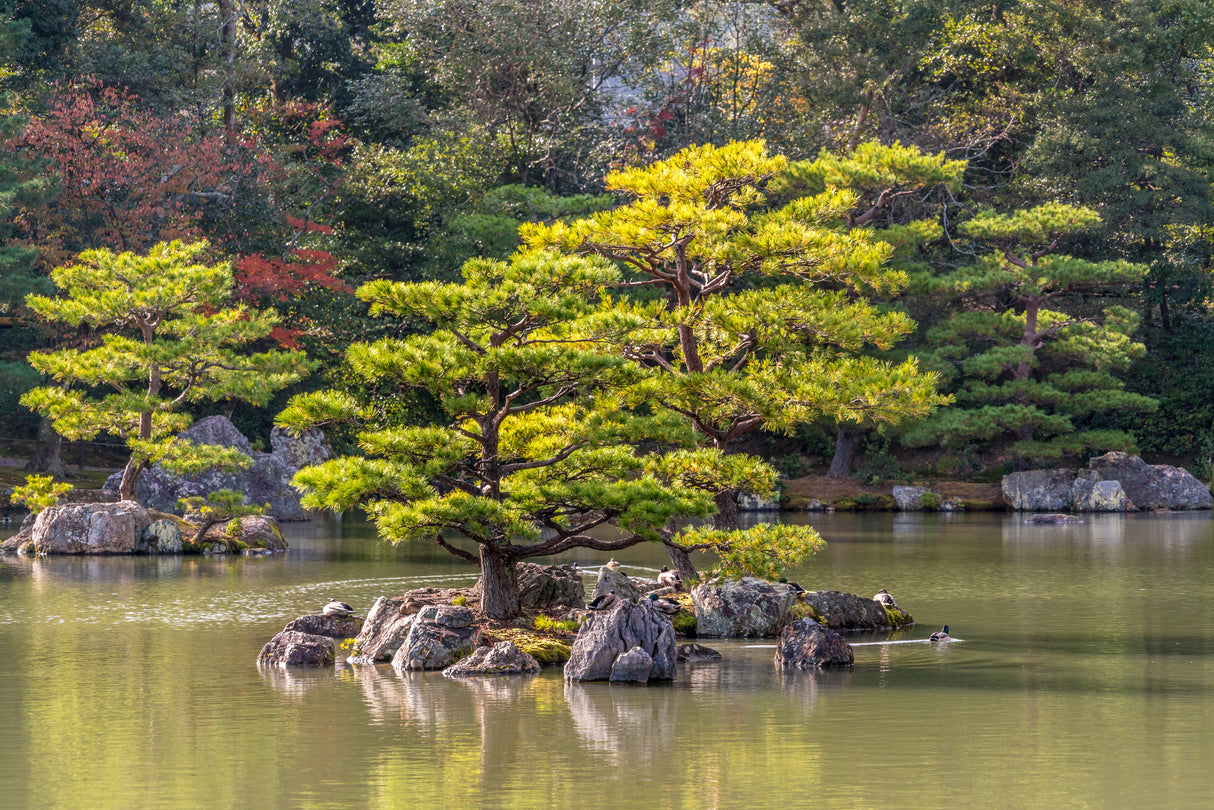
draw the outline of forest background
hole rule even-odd
[[[761,139],[791,167],[767,185],[774,203],[837,185],[857,195],[838,227],[886,233],[909,284],[876,303],[914,318],[916,331],[880,356],[894,363],[914,355],[956,401],[931,417],[880,430],[864,422],[812,421],[788,435],[755,432],[737,441],[791,477],[814,473],[888,479],[908,475],[989,480],[1015,467],[1064,463],[1116,448],[1139,451],[1153,461],[1180,462],[1208,480],[1214,455],[1214,347],[1211,182],[1214,178],[1214,8],[1204,2],[784,0],[746,3],[613,0],[271,0],[267,2],[0,0],[0,446],[42,471],[124,457],[119,441],[63,446],[53,429],[17,401],[43,380],[25,360],[34,349],[91,344],[88,330],[56,328],[30,316],[25,296],[51,293],[50,271],[89,249],[145,251],[168,239],[208,240],[212,259],[234,262],[241,302],[278,311],[283,325],[265,343],[306,351],[319,370],[260,409],[230,401],[193,415],[225,412],[259,445],[292,394],[352,384],[345,351],[352,343],[417,333],[425,322],[374,320],[353,290],[368,281],[454,281],[469,258],[505,259],[519,246],[518,226],[579,217],[619,204],[603,185],[607,172],[653,163],[690,145]],[[352,394],[389,420],[423,425],[440,417],[436,403],[411,388],[355,384]]]

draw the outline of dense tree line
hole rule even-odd
[[[293,394],[338,388],[388,425],[446,425],[451,410],[437,392],[355,369],[347,347],[430,334],[436,320],[415,307],[378,319],[355,290],[368,282],[458,284],[465,261],[504,262],[524,247],[606,259],[634,276],[613,292],[672,331],[618,348],[671,373],[660,401],[699,425],[701,442],[718,450],[758,450],[788,474],[830,470],[889,476],[897,463],[946,475],[973,475],[1122,448],[1175,457],[1207,474],[1214,447],[1210,209],[1214,12],[1201,0],[1048,3],[1037,0],[784,0],[729,2],[602,0],[224,0],[210,5],[96,0],[0,0],[0,434],[53,445],[53,432],[17,400],[46,381],[26,360],[32,350],[93,347],[100,338],[85,328],[42,322],[25,305],[28,294],[52,295],[51,272],[89,250],[148,252],[160,243],[207,241],[205,262],[232,263],[236,303],[276,311],[278,326],[253,347],[306,352],[318,371],[265,403],[216,402],[252,435],[262,436]],[[662,211],[678,202],[669,177],[647,189],[616,180],[693,147],[760,141],[780,165],[755,177],[745,225],[702,257],[698,290],[667,277],[659,244],[641,239],[638,211],[699,233],[719,226]],[[855,407],[789,407],[779,419],[749,390],[804,392],[823,337],[786,311],[811,307],[851,314],[854,334],[830,333],[831,350],[851,358],[855,381],[913,367],[934,380],[951,403],[929,415],[922,389],[874,387]],[[820,245],[877,245],[872,283],[758,262],[789,211],[803,219],[812,199]],[[706,374],[713,363],[734,363],[755,378],[730,391],[732,406],[704,414]],[[358,433],[335,428],[335,437],[354,446]],[[882,390],[900,404],[882,412]]]

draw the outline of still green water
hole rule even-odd
[[[923,639],[946,622],[960,641],[947,645],[869,643],[888,637],[854,637],[856,662],[852,672],[782,673],[772,666],[773,648],[751,642],[707,641],[725,655],[724,663],[682,668],[671,686],[564,685],[558,667],[528,679],[452,681],[436,673],[400,675],[388,667],[262,673],[254,664],[259,648],[290,619],[338,596],[364,612],[376,597],[427,585],[471,585],[470,569],[438,551],[380,546],[365,523],[288,526],[291,551],[284,556],[223,561],[193,558],[0,558],[0,808],[602,807],[613,806],[724,808],[814,805],[844,807],[1214,807],[1214,521],[1209,514],[1092,516],[1081,526],[1025,526],[1019,516],[819,516],[813,520],[830,544],[810,565],[789,575],[803,585],[870,595],[885,586],[920,623],[888,640]],[[661,550],[644,548],[618,555],[639,576],[663,563]],[[591,566],[604,561],[588,552],[561,557]]]

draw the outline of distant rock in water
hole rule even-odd
[[[801,596],[802,601],[814,608],[826,627],[833,630],[877,630],[914,624],[913,616],[894,605],[889,607],[871,598],[834,591],[808,591]]]
[[[219,489],[231,489],[245,494],[248,503],[271,505],[267,513],[278,520],[291,521],[308,520],[312,515],[300,505],[298,492],[290,486],[291,479],[302,466],[319,463],[333,456],[319,430],[306,431],[299,439],[276,428],[271,436],[272,453],[256,452],[247,438],[225,416],[211,416],[200,420],[179,435],[192,442],[234,448],[250,456],[254,461],[248,469],[234,473],[210,471],[195,475],[177,475],[158,465],[145,472],[139,480],[136,493],[140,503],[152,510],[181,514],[176,501],[186,497],[203,497]],[[117,491],[122,473],[116,473],[106,480],[105,489]]]
[[[806,618],[784,627],[777,645],[775,660],[777,666],[805,670],[853,666],[854,654],[850,645],[836,632],[820,625],[812,619]]]
[[[1084,521],[1078,516],[1060,513],[1043,513],[1030,516],[1024,520],[1024,524],[1041,524],[1045,525],[1052,524],[1082,524]]]

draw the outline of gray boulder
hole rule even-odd
[[[873,630],[913,624],[913,619],[909,614],[897,609],[898,620],[891,618],[892,611],[887,611],[885,606],[871,598],[833,591],[808,591],[801,596],[802,601],[814,608],[826,627],[835,630]]]
[[[1042,513],[1030,516],[1024,520],[1024,523],[1029,525],[1038,524],[1046,525],[1051,524],[1081,524],[1085,521],[1074,515],[1059,513]]]
[[[137,552],[149,554],[182,554],[182,537],[180,529],[175,522],[166,518],[161,518],[150,523],[139,536],[137,547]]]
[[[484,675],[501,675],[534,674],[540,672],[542,668],[538,661],[509,641],[497,642],[493,647],[481,646],[470,655],[443,670],[443,675],[447,677],[460,677]]]
[[[572,647],[571,655],[564,668],[565,680],[571,682],[594,681],[608,681],[646,683],[650,680],[670,680],[675,677],[677,656],[674,630],[669,618],[646,605],[619,600],[611,609],[593,612],[582,625]]]
[[[352,617],[336,617],[319,614],[306,614],[288,622],[284,629],[263,646],[257,660],[259,665],[284,667],[332,665],[335,660],[337,641],[357,636],[361,630],[362,620]]]
[[[397,671],[441,670],[474,651],[480,644],[480,628],[472,625],[474,617],[472,611],[465,607],[448,605],[444,606],[433,605],[422,608],[411,623],[403,642],[392,658],[392,665]]]
[[[33,550],[27,544],[32,543],[32,534],[37,515],[33,513],[27,513],[23,519],[18,532],[0,544],[0,553],[9,554],[25,553]]]
[[[641,596],[641,591],[633,580],[621,571],[611,569],[605,565],[600,567],[595,588],[591,597],[591,601],[608,592],[614,592],[618,598],[634,602],[638,601]]]
[[[381,596],[375,602],[367,614],[360,632],[355,641],[355,656],[361,661],[390,660],[404,642],[414,617],[403,615],[401,609],[405,602],[406,596],[389,598]]]
[[[33,550],[39,554],[132,554],[138,550],[139,539],[152,520],[146,509],[131,500],[114,503],[99,503],[49,507],[40,512],[35,520],[31,535]]]
[[[722,660],[721,653],[711,648],[695,643],[688,643],[677,646],[676,655],[677,661],[681,663],[685,662],[690,663],[713,662]]]
[[[740,580],[726,580],[719,585],[701,584],[691,591],[696,614],[698,636],[713,637],[765,637],[776,636],[791,617],[791,609],[797,598],[797,591],[791,585],[770,582],[751,577]]]
[[[300,666],[320,666],[333,664],[335,660],[335,643],[333,638],[300,632],[292,631],[279,633],[263,646],[257,660],[258,666],[275,666],[279,667]]]
[[[739,512],[774,512],[779,511],[780,505],[777,499],[765,497],[754,493],[738,492],[734,497]]]
[[[252,465],[243,471],[229,473],[213,470],[195,475],[177,475],[157,464],[140,477],[136,492],[139,502],[154,510],[181,514],[176,501],[186,497],[204,497],[215,490],[230,489],[244,493],[246,502],[256,504],[269,504],[268,514],[280,520],[294,521],[310,519],[311,515],[299,504],[299,493],[289,485],[298,468],[286,459],[301,460],[321,451],[291,446],[280,435],[280,446],[275,453],[262,453],[253,450],[250,441],[224,416],[211,416],[198,421],[178,436],[192,442],[236,448],[252,458]],[[121,473],[115,473],[105,483],[106,490],[117,490],[121,480]]]
[[[516,565],[516,574],[520,603],[525,608],[542,611],[551,611],[585,607],[585,589],[581,574],[574,565],[541,565],[519,561]]]
[[[1002,477],[1002,492],[1013,509],[1019,511],[1056,511],[1071,508],[1071,489],[1076,477],[1075,471],[1066,469],[1034,470],[1008,474]]]
[[[1102,480],[1119,482],[1127,497],[1140,509],[1204,510],[1214,508],[1214,497],[1208,487],[1182,468],[1165,465],[1148,465],[1139,457],[1120,452],[1111,452],[1089,460],[1089,468],[1098,473]]]
[[[901,511],[933,511],[939,508],[944,500],[941,495],[925,487],[911,486],[893,486],[892,494],[897,508]]]
[[[1091,470],[1080,470],[1072,486],[1071,493],[1072,508],[1077,512],[1125,512],[1133,506],[1120,483],[1115,480],[1100,480],[1098,474]]]
[[[271,432],[272,455],[276,456],[287,466],[298,470],[308,466],[317,465],[335,457],[328,445],[323,431],[313,428],[304,430],[298,437],[280,428],[274,427]]]
[[[784,628],[780,636],[774,662],[780,667],[804,670],[852,666],[855,656],[850,645],[837,633],[820,625],[812,619],[805,618]]]

